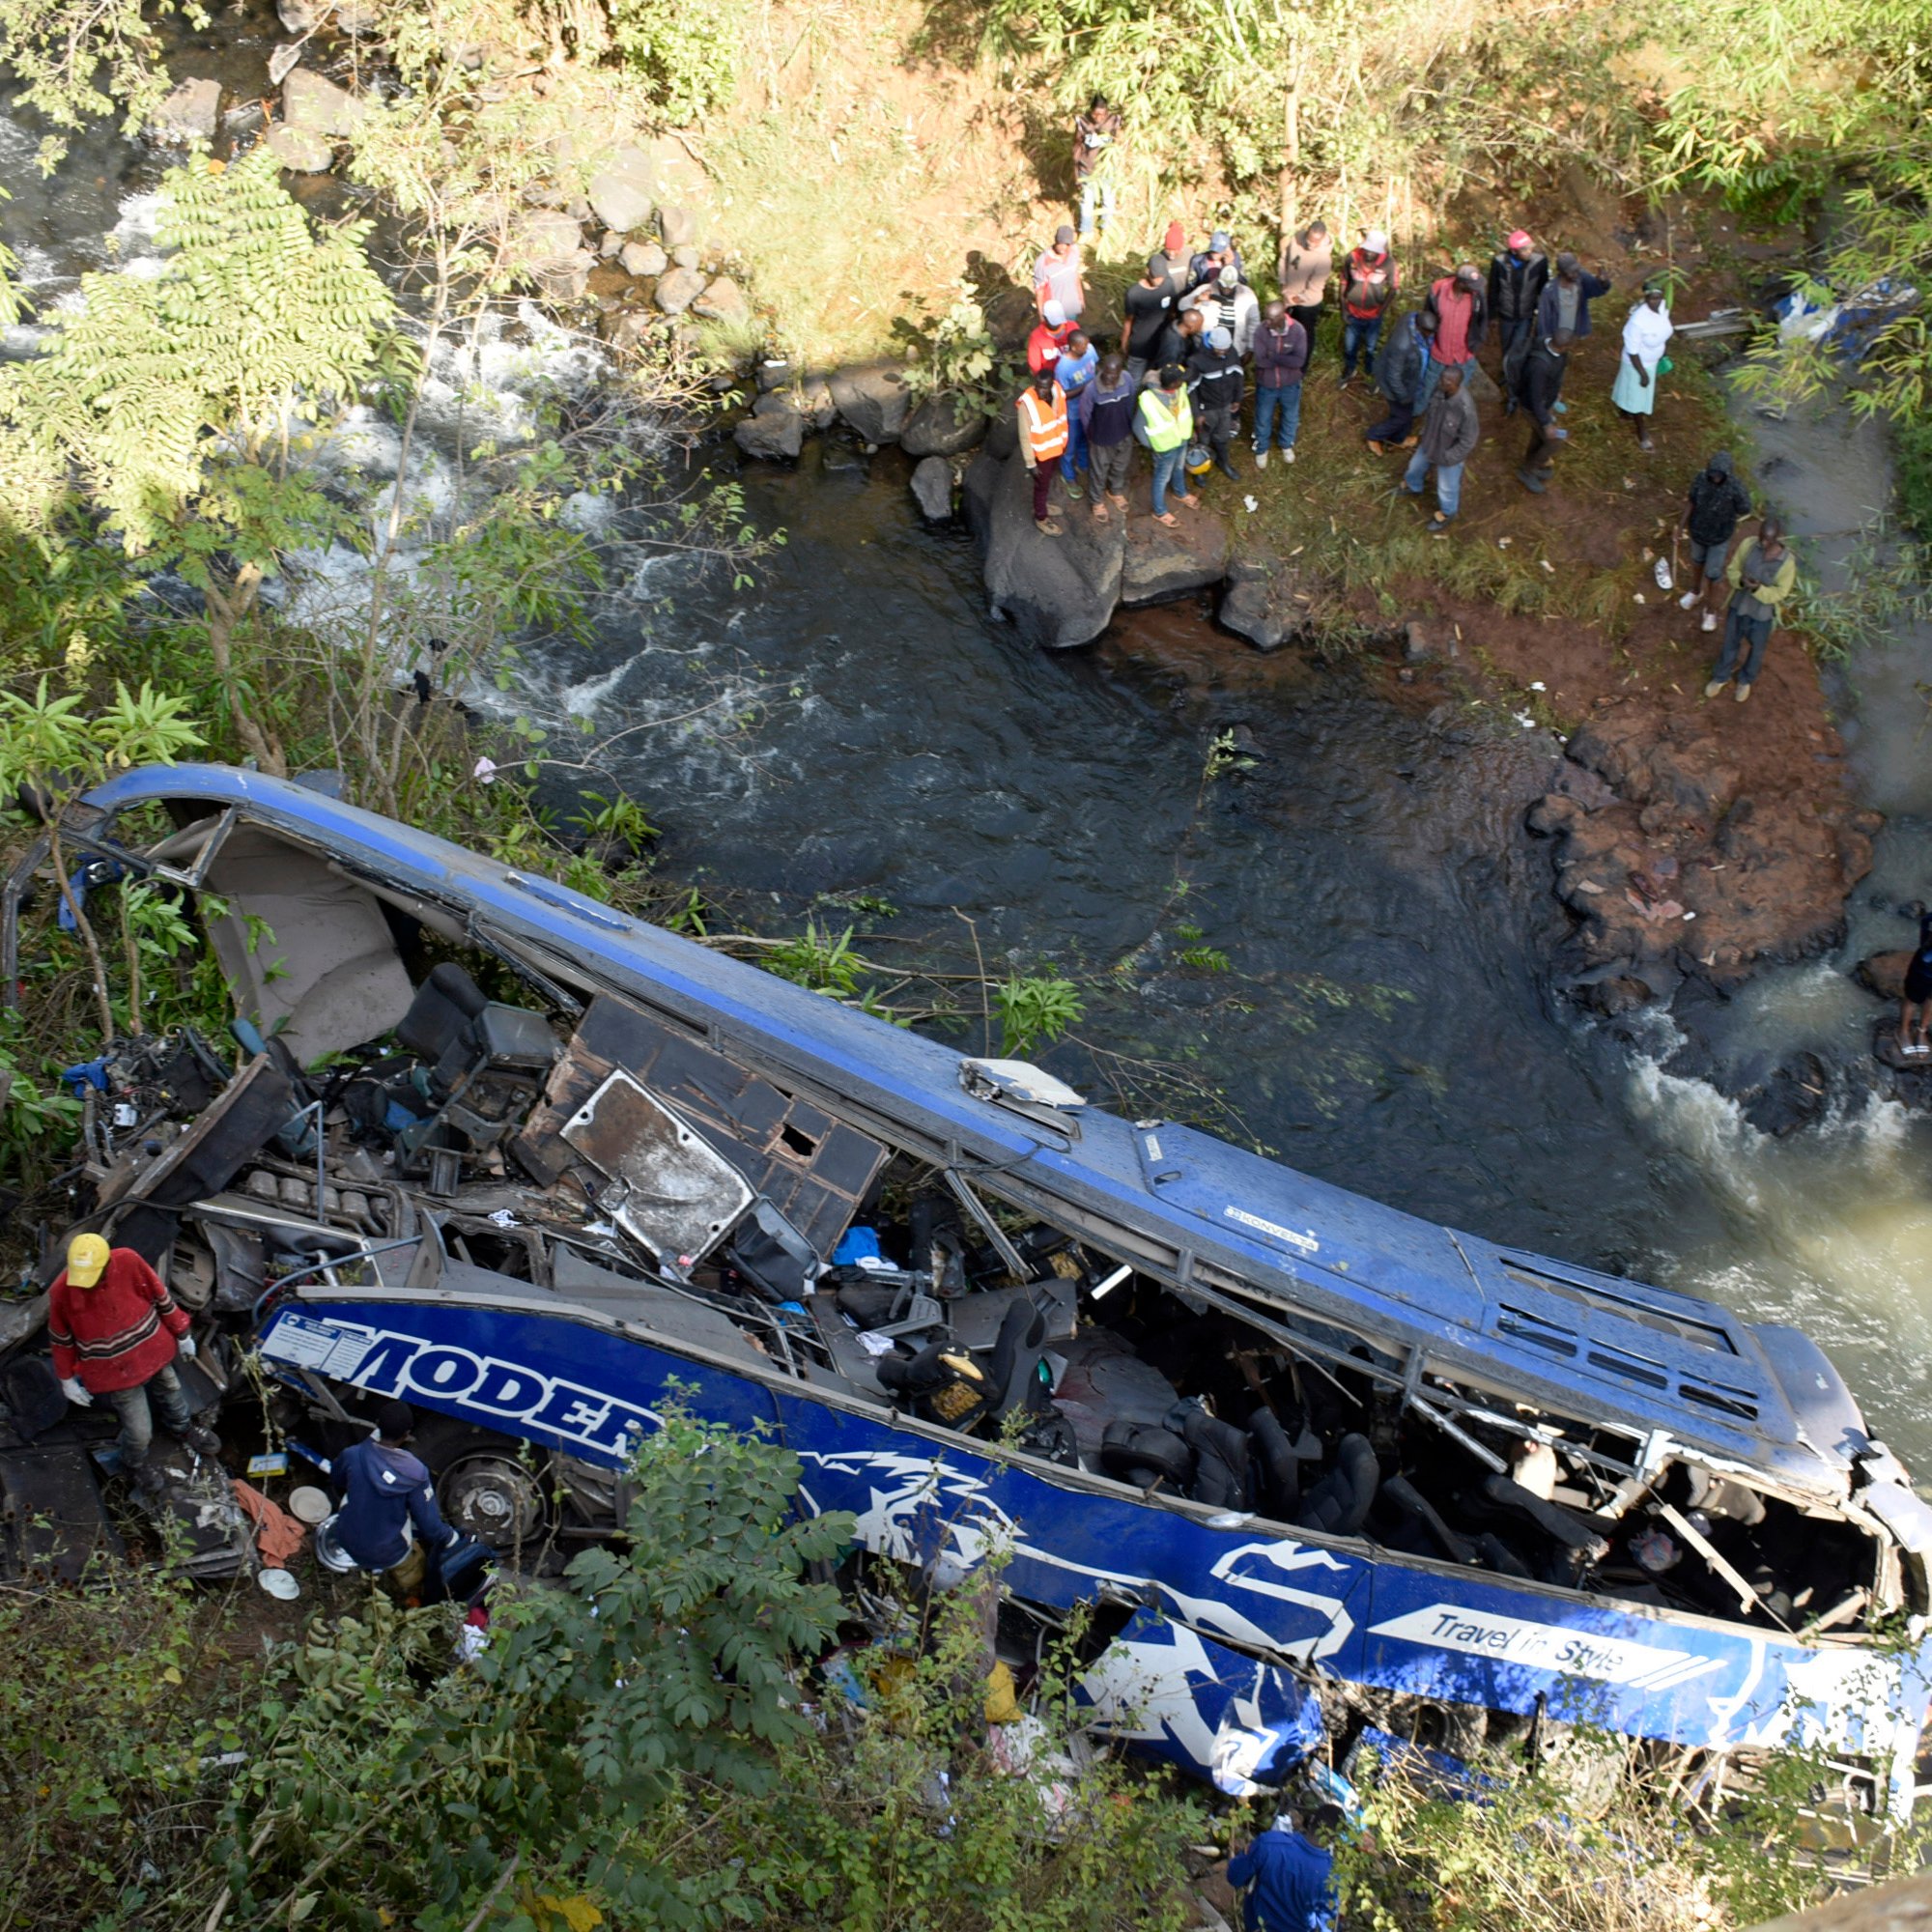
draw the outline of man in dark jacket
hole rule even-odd
[[[1144,279],[1125,290],[1120,348],[1130,379],[1137,386],[1151,365],[1157,366],[1156,353],[1175,311],[1176,299],[1169,278],[1170,266],[1166,255],[1158,252],[1150,258]]]
[[[1247,1891],[1243,1903],[1243,1932],[1334,1932],[1339,1909],[1333,1882],[1333,1843],[1346,1818],[1339,1806],[1323,1803],[1297,1831],[1286,1816],[1244,1847],[1232,1848],[1227,1874],[1230,1887]]]
[[[1094,520],[1104,523],[1110,521],[1109,500],[1125,512],[1133,443],[1131,430],[1138,398],[1138,384],[1130,378],[1124,358],[1116,352],[1100,358],[1096,379],[1079,392],[1075,406],[1082,426],[1088,456]]]
[[[1229,479],[1239,479],[1230,452],[1244,384],[1242,366],[1228,329],[1215,327],[1191,351],[1186,361],[1187,383],[1197,432],[1213,452],[1215,465]]]
[[[1302,383],[1309,353],[1309,340],[1303,326],[1289,313],[1286,304],[1279,300],[1268,303],[1253,345],[1256,391],[1254,443],[1257,469],[1266,469],[1271,427],[1276,433],[1285,463],[1293,463],[1302,395]]]
[[[1436,323],[1433,314],[1425,308],[1399,320],[1377,358],[1375,382],[1390,405],[1389,415],[1367,431],[1367,447],[1378,456],[1384,454],[1388,445],[1410,440],[1413,421],[1428,386],[1433,386],[1431,369]]]
[[[1155,387],[1158,384],[1160,371],[1173,364],[1185,366],[1190,354],[1205,342],[1208,319],[1201,309],[1171,312],[1142,380],[1142,387]]]
[[[1590,302],[1611,291],[1608,279],[1586,272],[1576,255],[1565,250],[1556,256],[1555,274],[1546,287],[1538,302],[1536,334],[1548,338],[1567,328],[1577,341],[1591,333]],[[1559,398],[1552,406],[1557,413],[1564,413],[1568,408]]]
[[[1690,484],[1682,526],[1690,543],[1686,590],[1678,602],[1686,612],[1706,602],[1700,629],[1708,634],[1718,629],[1717,611],[1709,607],[1713,594],[1724,582],[1731,544],[1739,523],[1751,509],[1749,495],[1735,476],[1729,452],[1714,452],[1706,467]]]
[[[1461,369],[1444,370],[1424,420],[1421,437],[1404,477],[1404,488],[1412,496],[1421,497],[1431,469],[1435,469],[1437,507],[1431,520],[1433,530],[1442,532],[1458,513],[1463,468],[1479,441],[1480,427],[1474,401],[1465,388]]]
[[[1555,421],[1554,411],[1573,340],[1566,330],[1553,336],[1534,338],[1520,361],[1518,399],[1532,418],[1532,433],[1517,473],[1520,481],[1533,494],[1544,494],[1553,463],[1554,445],[1568,440],[1570,433]]]
[[[1229,234],[1224,231],[1215,231],[1211,236],[1207,249],[1193,255],[1189,260],[1185,293],[1215,280],[1223,269],[1232,267],[1236,270],[1237,282],[1245,284],[1247,280],[1242,260]]]
[[[1505,248],[1492,257],[1489,270],[1487,295],[1490,313],[1496,326],[1502,354],[1503,386],[1508,397],[1506,412],[1515,412],[1520,381],[1513,375],[1512,363],[1521,361],[1533,337],[1539,302],[1549,276],[1548,262],[1527,232],[1520,229],[1509,235]]]
[[[384,1575],[400,1594],[412,1594],[420,1585],[427,1571],[427,1554],[457,1543],[459,1534],[440,1516],[428,1468],[407,1446],[413,1435],[414,1417],[408,1405],[391,1398],[382,1401],[376,1408],[376,1432],[335,1457],[333,1473],[345,1492],[335,1521],[335,1541],[360,1569]]]

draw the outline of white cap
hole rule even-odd
[[[1050,327],[1057,327],[1063,325],[1066,319],[1063,303],[1055,299],[1049,299],[1042,306],[1043,321]]]
[[[1363,245],[1372,252],[1379,253],[1385,251],[1387,246],[1387,237],[1383,230],[1372,228],[1364,231]]]

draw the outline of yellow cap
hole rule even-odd
[[[106,1268],[111,1252],[107,1241],[98,1234],[83,1234],[72,1238],[68,1251],[66,1272],[69,1283],[75,1287],[90,1288],[98,1284]]]

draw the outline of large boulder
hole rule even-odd
[[[310,130],[284,125],[271,128],[265,143],[284,168],[297,173],[314,174],[327,172],[333,163],[333,148],[327,138]]]
[[[737,283],[727,276],[720,276],[710,281],[692,304],[692,312],[701,318],[724,322],[742,321],[751,315],[750,304]]]
[[[659,280],[655,293],[655,299],[660,309],[668,314],[680,315],[690,308],[705,287],[705,278],[696,270],[679,268],[672,270]]]
[[[158,140],[183,144],[194,139],[213,140],[218,127],[221,90],[219,81],[210,78],[190,78],[182,80],[157,107],[152,131]]]
[[[605,227],[621,233],[643,229],[650,220],[653,206],[652,191],[654,170],[649,156],[641,148],[627,146],[618,149],[590,178],[585,196],[595,214]]]
[[[975,408],[956,409],[952,397],[929,396],[909,414],[899,438],[899,445],[907,454],[916,458],[960,455],[977,446],[986,435],[986,417]]]
[[[1858,981],[1869,990],[1885,999],[1902,999],[1904,994],[1904,977],[1914,955],[1913,950],[1909,948],[1870,955],[1860,962],[1854,974]]]
[[[1221,582],[1227,572],[1228,537],[1222,519],[1208,508],[1176,510],[1177,526],[1171,529],[1154,522],[1145,500],[1130,517],[1121,597],[1122,605],[1139,606],[1174,600]]]
[[[1236,562],[1227,569],[1227,588],[1217,611],[1218,621],[1264,652],[1274,651],[1290,640],[1306,622],[1306,599],[1293,588],[1296,580],[1293,571],[1252,562]]]
[[[799,455],[807,423],[782,391],[760,397],[752,414],[740,420],[733,429],[734,440],[744,454],[754,459],[795,461]]]
[[[625,272],[635,277],[647,278],[663,274],[668,267],[668,259],[662,247],[653,242],[627,242],[622,243],[616,252],[619,263]]]
[[[298,67],[285,77],[282,86],[284,125],[322,135],[346,136],[355,128],[366,111],[364,103],[351,93],[321,75]]]
[[[1032,481],[1017,452],[1001,462],[982,451],[974,461],[965,477],[964,505],[970,525],[984,553],[984,579],[993,612],[1013,622],[1024,639],[1044,648],[1066,648],[1091,642],[1108,624],[1120,594],[1125,532],[1118,516],[1101,526],[1079,505],[1059,515],[1065,533],[1057,539],[1040,534],[1032,516]]]
[[[545,296],[554,300],[573,300],[583,295],[595,257],[582,245],[581,225],[561,211],[532,208],[518,217],[508,236],[509,266],[532,279]]]
[[[840,416],[866,442],[876,445],[896,441],[906,425],[910,411],[910,397],[905,387],[901,371],[896,365],[878,363],[838,370],[829,378],[833,398]]]
[[[910,482],[911,491],[923,515],[930,522],[945,522],[952,515],[952,467],[945,456],[929,455],[921,460],[915,468]]]

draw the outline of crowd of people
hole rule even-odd
[[[1331,298],[1339,317],[1337,380],[1342,390],[1373,382],[1382,412],[1362,433],[1372,455],[1406,454],[1397,490],[1425,499],[1434,481],[1431,533],[1446,537],[1461,510],[1464,470],[1484,433],[1472,379],[1485,349],[1493,349],[1503,417],[1522,416],[1528,432],[1514,476],[1525,493],[1543,495],[1569,436],[1563,391],[1575,347],[1593,332],[1593,307],[1613,286],[1567,249],[1548,256],[1525,229],[1509,233],[1485,269],[1467,261],[1435,279],[1406,310],[1391,237],[1371,226],[1341,250],[1319,219],[1285,239],[1273,263],[1275,295],[1265,299],[1230,232],[1214,231],[1198,250],[1176,220],[1113,316],[1094,313],[1088,300],[1081,240],[1115,220],[1111,177],[1120,160],[1122,114],[1098,97],[1076,122],[1073,157],[1081,225],[1062,225],[1034,267],[1036,323],[1026,347],[1031,382],[1017,401],[1020,451],[1031,475],[1036,527],[1047,538],[1065,534],[1053,492],[1103,524],[1127,513],[1136,443],[1149,452],[1151,515],[1165,527],[1203,502],[1196,485],[1213,474],[1241,481],[1236,443],[1244,440],[1256,469],[1295,462],[1303,397]],[[1720,453],[1691,486],[1684,521],[1699,583],[1680,601],[1716,631],[1718,585],[1728,585],[1723,645],[1705,694],[1748,698],[1777,608],[1789,594],[1796,566],[1773,519],[1750,545],[1732,547],[1750,501]],[[1610,401],[1643,451],[1653,448],[1650,427],[1673,327],[1662,283],[1648,280],[1625,322]]]

